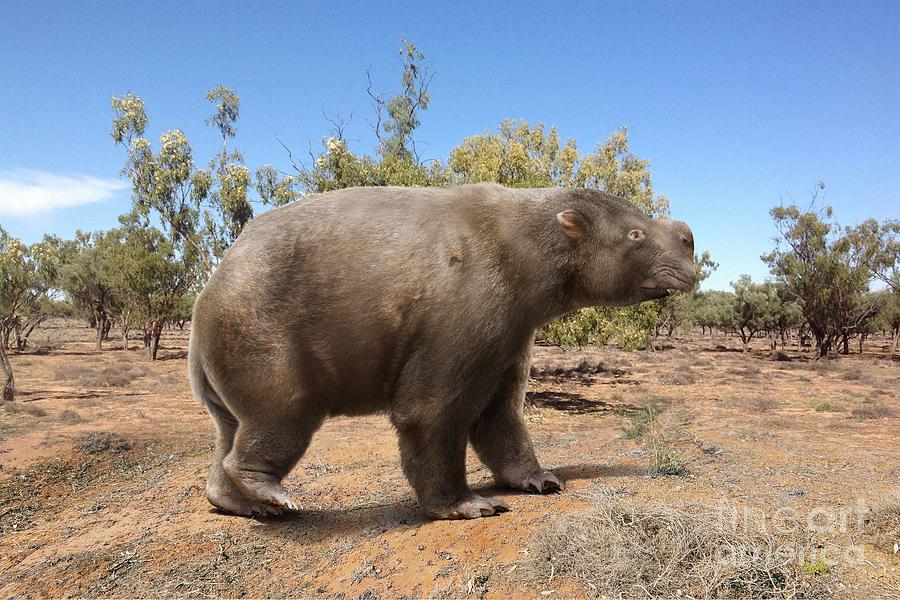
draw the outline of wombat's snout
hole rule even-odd
[[[697,282],[697,273],[694,254],[694,241],[693,234],[689,226],[684,221],[672,221],[671,225],[677,238],[675,244],[680,260],[676,269],[677,274],[675,278],[681,285],[672,286],[678,291],[692,292]]]

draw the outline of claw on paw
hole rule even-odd
[[[493,498],[474,497],[447,508],[434,510],[434,514],[439,518],[448,519],[469,519],[490,516],[509,511],[509,507],[504,501]]]
[[[564,483],[552,473],[548,471],[544,471],[541,473],[530,476],[526,479],[521,488],[527,491],[541,494],[565,491]]]

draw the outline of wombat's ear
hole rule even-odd
[[[570,239],[579,239],[586,233],[588,226],[587,221],[583,214],[575,210],[569,209],[556,214],[557,219],[562,226],[564,232]]]

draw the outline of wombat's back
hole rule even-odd
[[[259,385],[255,378],[237,373],[264,372],[269,383],[281,378],[296,379],[327,394],[336,390],[352,404],[368,394],[378,406],[388,401],[403,364],[415,348],[416,336],[438,338],[474,328],[480,315],[497,320],[496,311],[487,310],[493,300],[486,298],[499,284],[494,236],[503,213],[514,210],[515,196],[500,186],[482,185],[448,189],[356,188],[323,194],[268,212],[250,222],[223,260],[197,300],[194,313],[192,353],[196,353],[213,380],[244,380]]]

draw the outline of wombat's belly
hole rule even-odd
[[[321,400],[330,415],[360,415],[389,411],[404,377],[419,376],[412,372],[427,369],[420,358],[432,345],[419,337],[419,325],[411,318],[396,318],[375,306],[366,309],[334,315],[327,310],[315,315],[292,332],[289,345],[294,347],[290,361],[294,367],[290,374],[301,387]]]

